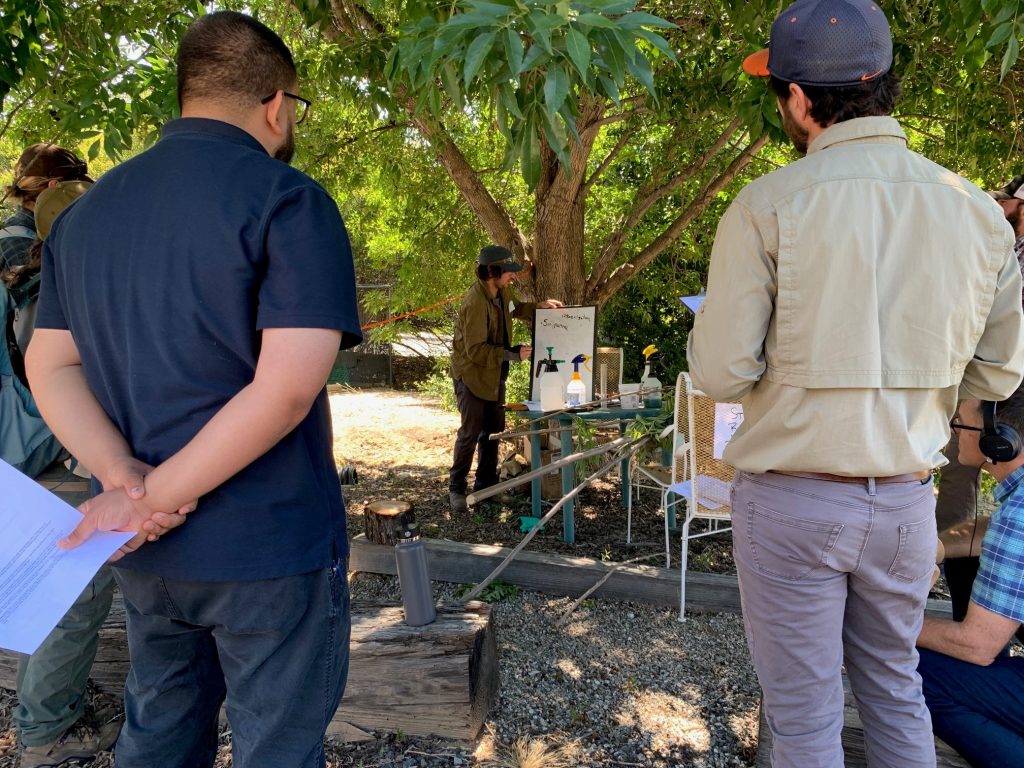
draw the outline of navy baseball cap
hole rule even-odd
[[[478,263],[482,265],[493,265],[500,266],[504,272],[518,272],[522,270],[522,265],[516,262],[513,255],[510,250],[498,245],[489,245],[481,249],[479,256]]]
[[[798,0],[777,16],[772,26],[768,48],[748,56],[743,63],[744,70],[751,75],[761,77],[772,75],[785,81],[814,86],[848,86],[871,80],[888,72],[893,62],[891,31],[887,20],[878,3],[871,0]]]

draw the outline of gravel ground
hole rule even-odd
[[[692,615],[681,625],[673,611],[644,605],[586,600],[563,624],[560,620],[572,601],[521,592],[494,606],[501,678],[500,700],[475,744],[381,734],[376,741],[357,745],[328,743],[328,766],[419,768],[450,766],[491,766],[495,768],[567,768],[578,766],[692,767],[752,766],[756,747],[758,689],[744,641],[739,615]],[[361,482],[345,489],[351,533],[360,533],[363,504],[378,498],[402,498],[415,502],[418,520],[427,535],[512,546],[519,541],[518,516],[529,508],[525,498],[508,506],[477,511],[464,519],[453,519],[447,506],[447,469],[458,419],[415,393],[350,391],[331,394],[336,460],[357,465]],[[634,512],[634,547],[624,545],[625,519],[616,482],[604,482],[580,495],[577,511],[577,546],[564,545],[557,524],[537,536],[530,549],[620,560],[661,549],[662,524],[650,493]],[[691,546],[691,569],[733,573],[729,536],[700,539]],[[399,599],[396,579],[363,574],[353,577],[352,594],[357,599]],[[0,768],[15,766],[14,731],[9,718],[15,695],[0,689]],[[224,730],[218,768],[230,766],[230,732]],[[457,600],[451,585],[435,584],[435,595],[446,601]],[[114,763],[108,755],[91,762],[92,768],[109,768]]]
[[[506,766],[518,768],[556,768],[560,766],[644,766],[649,768],[752,766],[756,742],[758,688],[743,642],[739,616],[710,615],[692,616],[681,625],[673,611],[643,605],[584,601],[563,624],[560,620],[572,601],[523,592],[494,606],[501,678],[500,699],[476,744],[382,734],[376,742],[353,745],[328,743],[328,766],[435,768],[454,766]],[[399,600],[397,581],[387,576],[359,575],[353,579],[352,594],[355,599]],[[13,694],[0,696],[0,768],[14,766],[14,736],[9,717]],[[526,739],[537,751],[546,746],[546,757],[534,762],[513,757],[515,740]],[[224,731],[218,768],[230,766],[229,733]],[[444,601],[458,600],[451,585],[435,584],[435,593]],[[114,764],[108,755],[91,762],[92,768],[108,768]]]

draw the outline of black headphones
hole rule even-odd
[[[1018,457],[1024,447],[1024,443],[1019,432],[1013,427],[1002,423],[998,423],[996,419],[996,401],[983,401],[980,406],[983,417],[983,429],[979,439],[979,451],[993,464],[1012,461]]]

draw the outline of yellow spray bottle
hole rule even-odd
[[[661,390],[662,384],[654,374],[655,364],[661,359],[662,355],[653,343],[643,349],[645,364],[644,374],[641,383],[641,391],[645,407],[652,408],[660,408],[662,400]]]

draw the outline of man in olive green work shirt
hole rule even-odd
[[[454,334],[452,357],[452,373],[461,421],[455,444],[453,465],[450,471],[449,496],[452,510],[457,513],[467,513],[467,479],[475,449],[478,454],[474,490],[479,490],[497,483],[498,442],[490,439],[490,435],[504,430],[504,393],[509,361],[529,360],[532,350],[529,345],[510,345],[510,326],[512,317],[532,321],[536,308],[553,308],[562,306],[561,302],[549,299],[538,304],[517,301],[510,287],[522,267],[507,248],[490,244],[481,250],[477,265],[477,279],[463,300]]]
[[[892,39],[884,13],[872,0],[801,0],[781,13],[772,26],[769,50],[748,58],[743,67],[751,74],[771,77],[785,129],[805,157],[747,185],[720,221],[711,259],[708,292],[687,345],[693,384],[717,400],[741,399],[746,417],[723,455],[738,470],[732,491],[733,545],[749,649],[762,687],[776,768],[842,767],[843,664],[858,705],[872,766],[933,768],[936,756],[913,645],[921,627],[937,543],[930,470],[941,463],[958,397],[1001,401],[1016,389],[1024,373],[1024,316],[1021,305],[1021,273],[1013,253],[1014,234],[996,202],[964,179],[910,151],[904,133],[890,114],[899,95],[899,80],[892,72]]]

